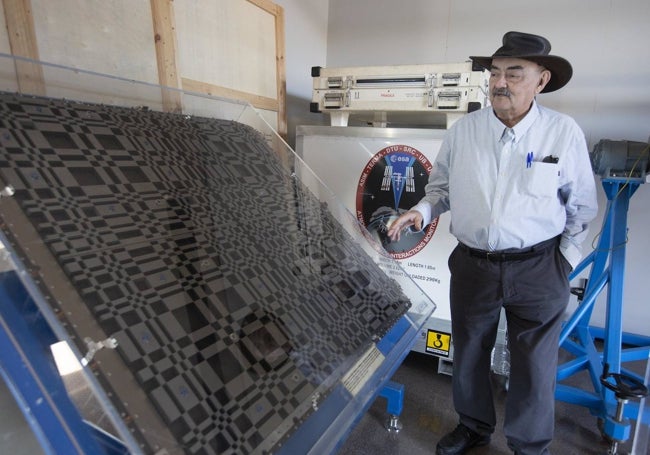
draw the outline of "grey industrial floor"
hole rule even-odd
[[[405,385],[404,407],[400,420],[404,428],[397,434],[387,432],[383,427],[387,417],[385,400],[379,397],[356,425],[337,455],[421,455],[434,453],[437,440],[456,425],[456,419],[451,400],[451,376],[437,373],[437,357],[411,352],[393,376],[393,380]],[[598,455],[607,453],[608,446],[602,439],[595,419],[585,408],[556,401],[556,436],[551,447],[553,455]],[[0,454],[23,455],[43,454],[4,382],[0,379]],[[471,455],[495,455],[510,454],[500,428],[493,437],[490,445],[472,450]],[[497,384],[495,388],[495,396],[498,407],[499,425],[502,420],[505,389]],[[631,444],[629,439],[627,444],[620,445],[620,453],[629,453]]]
[[[451,376],[437,373],[437,358],[419,353],[410,353],[393,377],[394,381],[405,385],[404,408],[400,418],[403,428],[396,436],[383,429],[387,418],[385,401],[380,398],[376,400],[345,442],[338,455],[415,455],[434,454],[437,441],[457,425],[457,417],[453,408],[451,393]],[[597,420],[586,408],[556,401],[556,420],[555,437],[550,449],[553,455],[597,455],[606,454],[609,446],[602,438],[597,426]],[[513,453],[508,449],[502,430],[503,408],[506,391],[499,383],[499,377],[495,377],[495,402],[497,406],[498,427],[489,445],[471,450],[471,455],[504,455]],[[589,391],[594,390],[582,384],[583,378],[581,372],[569,384]],[[631,453],[631,437],[626,444],[619,444],[619,453]],[[585,371],[584,382],[588,381]]]

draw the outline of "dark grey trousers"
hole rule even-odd
[[[506,312],[511,365],[504,420],[504,431],[509,447],[520,455],[547,454],[554,430],[555,387],[558,353],[558,341],[564,312],[570,296],[569,280],[570,266],[560,253],[557,242],[553,242],[540,256],[515,261],[495,262],[473,256],[459,246],[450,254],[449,265],[451,273],[450,297],[453,347],[453,395],[455,408],[462,423],[480,433],[487,434],[494,432],[496,420],[490,377],[491,350],[495,342],[501,306]]]

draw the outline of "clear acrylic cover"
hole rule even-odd
[[[282,451],[287,443],[295,445],[303,422],[316,418],[327,399],[336,401],[335,411],[300,447],[318,454],[332,450],[390,373],[396,368],[435,305],[405,273],[396,278],[383,271],[400,267],[251,106],[242,103],[0,54],[0,203],[1,237],[24,284],[76,366],[62,371],[69,394],[86,419],[121,440],[131,453],[264,453]],[[17,86],[17,74],[42,74],[45,84]]]

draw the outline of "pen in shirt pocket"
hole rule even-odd
[[[531,168],[534,157],[534,153],[531,151],[529,152],[528,153],[526,159],[526,168]]]

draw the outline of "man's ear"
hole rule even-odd
[[[536,93],[540,93],[551,79],[551,73],[549,70],[545,69],[543,70],[542,70],[540,74],[540,78],[537,89],[536,88]]]

